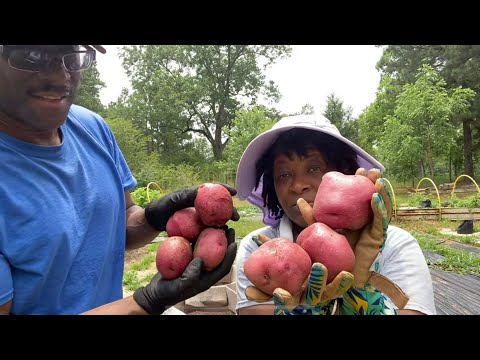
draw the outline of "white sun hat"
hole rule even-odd
[[[256,170],[256,163],[265,153],[281,134],[293,128],[302,128],[320,132],[331,136],[346,144],[354,150],[357,155],[358,163],[358,167],[364,167],[367,171],[373,168],[379,169],[383,172],[385,170],[383,165],[365,151],[355,144],[342,136],[338,130],[328,119],[321,115],[298,115],[281,118],[270,130],[264,132],[251,141],[245,150],[240,160],[237,170],[236,183],[237,195],[242,200],[246,200],[263,210],[263,222],[267,225],[277,226],[280,220],[275,218],[266,207],[263,206],[264,201],[262,196],[263,176],[260,180],[259,185],[255,190]]]

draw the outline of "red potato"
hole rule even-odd
[[[233,213],[233,200],[231,194],[226,188],[219,184],[209,183],[203,183],[198,189],[197,195],[194,202],[194,206],[201,220],[205,225],[215,227],[221,227],[229,221]]]
[[[352,272],[355,264],[355,256],[350,246],[346,237],[336,232],[326,225],[322,223],[316,222],[307,227],[298,235],[296,243],[300,246],[307,252],[311,259],[312,263],[319,262],[326,266],[328,272],[327,283],[329,283],[342,271]]]
[[[275,238],[263,244],[248,257],[244,264],[244,272],[247,278],[259,289],[271,296],[276,288],[281,288],[288,291],[291,294],[296,294],[301,288],[310,273],[312,263],[310,258],[306,251],[297,244],[289,240],[280,238]]]
[[[358,230],[362,228],[372,220],[373,214],[371,207],[371,200],[372,196],[375,192],[375,188],[373,182],[365,176],[357,175],[345,175],[339,172],[332,171],[325,174],[322,179],[315,198],[313,209],[313,215],[316,221],[323,223],[334,229],[339,229]]]
[[[212,271],[222,262],[225,256],[228,242],[224,230],[212,228],[206,228],[199,235],[194,247],[193,253],[193,257],[200,257],[203,261],[203,268],[207,271]]]
[[[180,210],[174,213],[169,219],[166,225],[166,232],[169,237],[175,236],[179,236],[183,237],[192,242],[194,240],[198,237],[200,233],[206,226],[203,224],[194,207],[189,207]]]
[[[158,248],[156,256],[156,265],[157,269],[164,279],[175,279],[181,276],[193,258],[192,248],[190,242],[185,238],[178,236],[175,236],[166,238]]]

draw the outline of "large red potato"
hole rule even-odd
[[[215,227],[221,227],[229,221],[233,213],[233,200],[229,191],[223,186],[219,184],[209,183],[204,183],[198,188],[197,195],[194,202],[194,206],[201,220],[205,225]]]
[[[250,255],[246,260],[244,264],[244,272],[247,278],[259,289],[271,296],[276,288],[281,288],[288,291],[291,295],[297,293],[301,288],[310,273],[312,263],[310,258],[306,251],[297,244],[289,240],[280,238],[275,238],[263,244]]]
[[[195,240],[199,235],[202,230],[206,227],[202,222],[199,217],[194,207],[189,207],[180,210],[174,213],[169,219],[166,225],[166,232],[169,237],[176,236],[180,236],[185,238],[191,241]]]
[[[207,271],[211,271],[217,267],[223,260],[225,256],[227,247],[227,238],[223,229],[206,228],[199,235],[194,247],[193,253],[193,257],[200,257],[203,261],[203,268]]]
[[[336,232],[323,223],[316,222],[307,227],[298,235],[296,243],[300,246],[307,252],[311,259],[312,263],[319,262],[326,266],[328,272],[327,283],[329,283],[342,271],[352,272],[355,264],[355,256],[352,249],[347,241],[346,237]]]
[[[193,258],[192,248],[190,242],[185,238],[178,236],[175,236],[166,238],[158,248],[156,256],[156,265],[157,269],[164,279],[175,279],[181,276],[188,265]]]
[[[323,177],[317,192],[313,208],[313,215],[316,221],[323,223],[334,229],[339,229],[358,230],[362,228],[372,220],[373,214],[371,207],[371,200],[372,196],[375,192],[375,188],[373,182],[365,176],[357,175],[345,175],[339,172],[333,171],[325,174]]]

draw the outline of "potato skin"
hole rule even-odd
[[[333,229],[339,229],[358,230],[362,228],[372,220],[373,214],[371,207],[371,200],[375,190],[373,182],[365,176],[357,175],[345,175],[339,172],[332,171],[325,174],[322,179],[315,198],[313,209],[313,214],[316,221],[327,225]]]
[[[227,240],[225,232],[223,229],[210,228],[206,228],[199,235],[194,247],[193,254],[193,258],[200,257],[203,261],[203,268],[207,271],[212,271],[222,262],[226,254],[227,244]]]
[[[156,266],[158,271],[164,279],[175,279],[181,276],[188,265],[193,258],[193,254],[191,244],[187,239],[179,236],[167,237],[157,250],[156,259]]]
[[[192,242],[198,237],[200,233],[206,226],[201,221],[195,208],[193,207],[189,207],[180,210],[174,213],[169,219],[166,225],[166,232],[169,237],[175,236],[179,236],[183,237]]]
[[[198,188],[197,195],[194,202],[194,206],[201,220],[205,225],[213,227],[222,227],[229,221],[233,213],[233,199],[228,190],[220,184],[208,183],[204,183]]]
[[[301,288],[303,284],[310,274],[312,263],[310,258],[306,251],[297,244],[289,240],[281,238],[275,238],[263,244],[250,255],[246,260],[244,264],[244,272],[247,278],[259,289],[268,294],[272,295],[276,288],[281,288],[293,294],[297,293]]]
[[[322,263],[327,268],[328,272],[327,283],[329,283],[342,271],[352,272],[355,264],[355,256],[345,236],[339,234],[324,224],[317,222],[304,229],[298,236],[296,241],[309,255],[313,263],[318,262]]]

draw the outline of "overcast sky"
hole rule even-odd
[[[282,97],[275,107],[285,113],[299,112],[302,106],[309,102],[314,108],[316,113],[322,113],[325,109],[327,96],[333,93],[343,101],[345,106],[352,106],[354,118],[358,116],[362,110],[373,102],[380,79],[380,75],[375,67],[382,54],[382,49],[371,45],[294,45],[292,49],[291,57],[286,60],[280,60],[268,69],[266,75],[268,80],[273,80],[279,88]],[[100,92],[100,98],[104,106],[117,99],[123,87],[129,87],[129,82],[117,55],[120,45],[105,45],[108,54],[97,54],[97,65],[101,78],[108,85]]]

